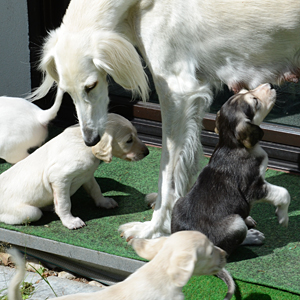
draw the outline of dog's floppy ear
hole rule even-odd
[[[196,253],[188,253],[186,252],[177,254],[175,250],[170,259],[169,268],[168,266],[167,272],[174,284],[179,287],[183,287],[188,281],[192,275],[193,273],[196,261]]]
[[[151,239],[131,239],[130,243],[136,252],[139,256],[148,260],[152,260],[161,249],[168,238],[169,237],[159,237],[161,238]]]
[[[147,77],[145,73],[139,56],[133,45],[118,34],[111,32],[102,32],[94,36],[94,46],[95,50],[93,62],[98,69],[103,69],[119,84],[126,89],[131,90],[135,93],[139,94],[144,101],[147,100],[149,90]]]
[[[92,153],[99,159],[107,163],[110,163],[112,159],[112,145],[113,137],[106,132],[105,132],[100,141],[96,145],[92,147]]]
[[[262,138],[264,134],[263,130],[257,125],[253,124],[249,121],[241,121],[236,128],[236,136],[237,140],[241,142],[247,149],[254,147]]]
[[[40,62],[40,66],[39,67],[41,71],[46,72],[57,82],[59,81],[59,77],[57,71],[54,56],[54,51],[56,44],[58,40],[57,30],[54,30],[50,32],[48,37],[45,42],[43,48],[43,54],[42,58]]]
[[[53,85],[54,81],[58,83],[59,77],[57,72],[56,65],[54,57],[54,49],[58,40],[57,31],[58,29],[50,32],[44,44],[43,48],[43,52],[41,60],[39,66],[40,71],[42,71],[44,75],[43,81],[39,88],[38,88],[29,96],[27,98],[33,101],[41,98],[45,96]]]

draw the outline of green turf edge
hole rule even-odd
[[[198,277],[192,277],[187,284],[183,289],[183,292],[185,296],[185,300],[220,300],[224,298],[227,292],[227,288],[224,282],[217,278],[213,276],[202,276]],[[235,294],[232,298],[232,300],[296,300],[300,300],[300,295],[295,294],[277,289],[255,284],[253,284],[239,280],[235,280],[236,286],[236,290]]]

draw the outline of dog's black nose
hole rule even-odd
[[[274,89],[274,88],[273,84],[269,83],[270,87],[270,89]]]
[[[95,137],[95,138],[87,140],[84,140],[85,143],[88,147],[95,146],[101,139],[99,135]]]
[[[89,147],[94,146],[101,140],[100,135],[99,135],[95,137],[94,138],[86,140],[85,138],[84,140],[85,144]]]
[[[88,147],[95,146],[101,139],[100,135],[86,135],[85,133],[84,137],[84,141],[85,143]]]
[[[98,131],[93,131],[95,130],[88,128],[90,127],[84,127],[82,128],[83,138],[85,143],[88,147],[95,146],[101,139],[100,134],[99,136]]]
[[[149,156],[149,149],[146,147],[143,154],[144,154],[144,156],[145,158],[148,154]]]

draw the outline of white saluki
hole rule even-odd
[[[43,83],[33,94],[33,99],[42,98],[56,81],[58,89],[71,95],[76,107],[83,137],[87,145],[96,145],[104,131],[107,112],[108,94],[106,75],[111,75],[116,82],[140,95],[144,101],[147,97],[148,89],[147,80],[135,46],[139,49],[151,71],[160,101],[163,127],[163,146],[160,170],[158,195],[152,220],[144,223],[132,223],[124,225],[119,229],[128,237],[150,238],[169,234],[171,213],[175,200],[185,195],[192,185],[199,170],[199,162],[201,155],[200,135],[202,118],[213,99],[212,89],[227,84],[232,90],[237,91],[243,87],[252,89],[265,82],[278,83],[284,80],[297,81],[299,73],[300,25],[300,0],[268,0],[264,1],[256,0],[242,1],[234,0],[72,0],[60,27],[50,33],[44,45],[40,66],[45,75]]]

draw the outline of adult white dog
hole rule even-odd
[[[172,208],[176,199],[185,195],[192,185],[199,170],[199,160],[201,156],[200,134],[202,117],[213,100],[212,88],[220,88],[224,82],[235,92],[244,87],[252,89],[265,82],[278,83],[283,80],[297,81],[299,73],[300,25],[300,1],[268,0],[264,1],[254,0],[245,1],[231,0],[225,1],[213,0],[72,0],[60,27],[49,34],[44,46],[40,67],[45,74],[45,80],[32,96],[36,99],[45,96],[55,80],[59,89],[70,94],[75,103],[84,140],[87,145],[95,145],[103,134],[107,111],[108,97],[106,74],[110,74],[118,84],[139,94],[145,100],[147,96],[147,81],[139,58],[133,46],[137,46],[151,70],[160,101],[163,124],[163,148],[161,160],[158,195],[152,220],[144,223],[132,223],[121,227],[126,236],[145,237],[155,237],[170,233],[170,221]]]

